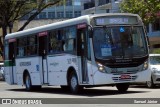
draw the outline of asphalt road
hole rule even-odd
[[[139,85],[131,86],[127,92],[128,93],[119,93],[116,88],[117,87],[110,87],[112,86],[105,87],[87,88],[84,89],[80,94],[76,95],[74,95],[67,91],[63,90],[59,87],[55,86],[43,86],[43,88],[41,90],[37,91],[27,92],[25,89],[25,87],[14,85],[9,85],[4,82],[0,81],[0,98],[53,98],[52,101],[53,99],[56,101],[58,99],[54,99],[54,98],[60,98],[59,104],[57,104],[51,105],[53,104],[48,105],[47,106],[57,107],[69,107],[73,106],[80,107],[107,107],[140,107],[138,106],[145,107],[158,107],[160,106],[160,102],[159,104],[120,104],[116,104],[116,100],[123,100],[124,103],[124,98],[126,101],[131,98],[135,99],[139,98],[143,98],[147,100],[149,98],[158,98],[160,101],[160,87],[157,87],[153,89],[149,89],[142,85]],[[62,101],[68,100],[70,97],[74,102],[76,97],[80,99],[80,101],[89,103],[89,104],[80,104],[82,103],[77,101],[77,104],[66,104]],[[113,98],[117,98],[117,99],[113,101],[111,101],[111,104],[103,104],[97,103],[96,105],[96,99],[99,101],[102,99],[102,100],[106,99],[110,99]],[[5,106],[3,107],[8,107],[12,106],[13,107],[18,107],[15,105],[0,105],[0,107]],[[46,105],[36,105],[37,106],[36,107],[41,107]],[[94,102],[90,100],[90,98],[93,98],[95,101],[95,102]],[[35,107],[34,105],[30,105],[31,106]],[[22,105],[25,106],[24,107],[29,105],[24,105]],[[90,105],[90,102],[88,101],[91,101],[91,103]],[[21,105],[20,105],[17,106],[23,106]],[[87,99],[84,98],[89,98]],[[95,103],[95,104],[92,104],[93,103]]]

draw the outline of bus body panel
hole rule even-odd
[[[23,85],[24,84],[23,81],[24,83],[23,78],[23,74],[22,73],[18,73],[17,76],[17,84],[19,85]]]
[[[67,85],[67,69],[68,71],[69,67],[73,67],[78,75],[78,69],[77,65],[78,67],[77,63],[78,65],[77,61],[77,57],[75,55],[71,55],[67,54],[63,53],[65,54],[61,54],[49,55],[47,58],[48,64],[48,68],[49,74],[48,72],[49,85]]]
[[[42,78],[43,78],[44,82],[44,83],[48,83],[48,73],[47,64],[47,60],[45,59],[43,59],[43,63],[42,67],[43,65],[43,70],[44,74]]]
[[[27,58],[20,58],[16,59],[16,70],[18,74],[18,78],[20,78],[20,80],[23,80],[23,76],[25,71],[27,71],[29,74],[31,78],[32,84],[33,85],[41,85],[43,81],[41,74],[42,76],[42,58],[40,57],[29,57]],[[19,83],[17,83],[23,85],[24,81]]]
[[[17,84],[17,77],[16,66],[13,66],[13,83],[16,84]]]
[[[8,84],[12,85],[13,83],[13,76],[11,75],[13,75],[12,71],[12,67],[11,66],[7,66],[6,68],[5,66],[5,80]]]
[[[8,82],[6,83],[12,84],[16,84],[17,82],[16,69],[15,70],[16,67],[14,63],[10,60],[6,60],[5,62],[5,66],[4,70],[5,68],[4,76],[5,74],[5,80]]]
[[[56,57],[58,55],[50,55],[47,57],[48,67],[48,73],[49,71],[48,77],[49,81],[49,85],[67,85],[67,70],[71,67],[73,67],[75,69],[79,82],[80,85],[84,85],[85,84],[89,85],[93,85],[93,79],[92,74],[93,76],[91,65],[92,67],[91,62],[89,64],[87,61],[87,68],[88,74],[86,78],[88,78],[88,79],[87,83],[83,83],[82,78],[81,60],[80,57],[74,56],[76,55],[62,54],[62,56]]]
[[[92,66],[92,62],[91,61],[87,61],[87,67],[88,77],[89,81],[88,79],[88,85],[93,85],[94,84],[93,71]]]

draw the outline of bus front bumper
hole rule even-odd
[[[151,77],[151,72],[148,68],[148,70],[141,71],[133,74],[126,74],[124,73],[120,75],[117,75],[104,73],[97,71],[93,77],[94,81],[94,85],[98,85],[109,84],[124,83],[138,83],[149,81]]]

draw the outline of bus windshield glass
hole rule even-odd
[[[115,58],[130,58],[139,57],[143,56],[147,54],[147,49],[145,39],[144,31],[142,26],[115,26],[113,27],[95,27],[94,29],[93,38],[95,57],[99,59],[109,59],[114,57]]]

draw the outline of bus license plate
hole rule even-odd
[[[120,78],[123,79],[130,79],[130,75],[121,75]]]

